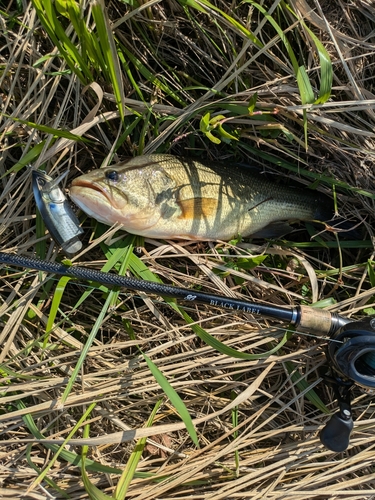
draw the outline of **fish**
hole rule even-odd
[[[56,179],[53,179],[42,171],[33,169],[32,172],[32,183],[34,196],[37,207],[48,230],[52,237],[68,256],[71,256],[78,252],[83,246],[79,238],[84,232],[81,227],[78,219],[71,207],[67,198],[58,185],[68,172],[66,172]]]
[[[322,221],[331,219],[333,214],[332,203],[326,196],[314,190],[280,185],[251,170],[236,165],[181,157],[165,154],[152,154],[135,157],[129,161],[94,170],[74,179],[70,188],[70,196],[73,202],[91,217],[107,225],[120,224],[127,232],[151,238],[214,241],[220,240],[227,241],[240,237],[277,237],[293,229],[287,222],[302,221]]]

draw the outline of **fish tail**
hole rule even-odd
[[[330,219],[323,221],[325,227],[325,231],[336,233],[346,239],[351,240],[359,240],[363,239],[363,231],[361,231],[361,222],[357,221],[352,221],[340,216],[335,216]]]
[[[325,225],[324,231],[340,234],[343,238],[353,240],[362,239],[362,232],[360,226],[361,223],[357,220],[349,220],[346,218],[336,214],[333,209],[332,200],[324,196],[324,198],[320,198],[319,202],[315,206],[315,220],[320,222]]]

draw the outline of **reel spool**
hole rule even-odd
[[[321,441],[328,449],[338,452],[345,451],[349,444],[350,435],[353,428],[353,423],[350,400],[350,389],[355,383],[367,391],[375,391],[375,318],[371,317],[346,324],[333,333],[327,349],[327,357],[333,372],[338,373],[337,377],[327,377],[326,382],[332,386],[339,405],[339,411],[332,416],[321,432],[320,437]]]
[[[370,317],[362,320],[349,323],[334,333],[329,344],[327,353],[329,359],[332,363],[335,371],[345,379],[353,380],[358,385],[367,390],[375,389],[375,318]]]

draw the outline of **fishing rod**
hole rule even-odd
[[[353,321],[335,313],[306,306],[284,307],[235,299],[186,288],[172,286],[124,276],[80,266],[68,266],[58,263],[4,252],[0,252],[0,262],[4,264],[41,271],[116,287],[174,298],[195,303],[201,303],[233,311],[249,313],[259,316],[265,316],[287,322],[301,331],[330,335],[330,340],[327,351],[327,356],[331,369],[332,375],[326,378],[326,382],[331,385],[338,401],[339,410],[330,419],[321,432],[320,437],[322,443],[331,451],[342,452],[348,447],[351,432],[353,428],[353,420],[350,402],[350,389],[355,384],[368,391],[375,390],[375,316],[357,321]]]

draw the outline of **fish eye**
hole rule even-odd
[[[105,177],[109,180],[115,182],[117,182],[119,179],[119,175],[117,171],[113,170],[108,170],[107,172],[106,170]]]

